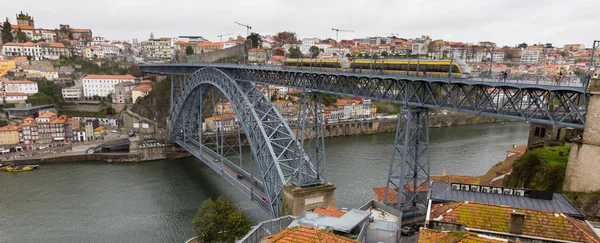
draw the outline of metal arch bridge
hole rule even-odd
[[[469,80],[455,80],[448,78],[429,78],[392,75],[289,69],[278,67],[224,64],[196,63],[192,64],[161,64],[139,65],[143,72],[171,76],[170,141],[183,147],[225,178],[274,217],[280,216],[282,208],[282,189],[284,185],[291,184],[302,187],[325,183],[325,158],[322,131],[322,123],[316,103],[306,99],[305,92],[312,92],[313,101],[318,101],[318,93],[325,93],[357,97],[401,104],[415,108],[401,110],[387,185],[401,188],[402,194],[392,195],[387,191],[385,201],[390,204],[401,195],[405,206],[395,205],[403,211],[409,203],[427,204],[417,193],[429,183],[429,161],[427,108],[443,109],[482,115],[578,128],[584,128],[587,104],[587,96],[585,87],[559,86],[548,83],[481,82]],[[208,93],[211,88],[216,88],[230,101],[239,125],[246,135],[260,179],[245,170],[241,162],[237,165],[224,156],[223,131],[220,144],[217,140],[212,149],[206,141],[201,122],[204,118],[203,103],[211,95],[215,105],[214,96]],[[298,138],[257,83],[295,88],[303,91],[297,127],[303,129]],[[312,129],[312,137],[304,132]],[[237,144],[241,144],[238,128]],[[310,142],[308,147],[305,143],[305,139]]]

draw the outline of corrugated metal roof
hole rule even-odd
[[[324,215],[308,211],[304,211],[301,215],[297,217],[295,221],[291,223],[289,227],[294,227],[300,225],[312,227],[320,229],[330,229],[347,233],[354,229],[357,225],[365,220],[369,217],[371,213],[369,212],[355,209],[351,209],[351,210],[339,218]]]
[[[558,193],[554,193],[552,200],[537,199],[529,197],[479,192],[456,190],[452,190],[450,183],[433,182],[431,188],[431,200],[441,202],[468,201],[509,206],[520,208],[560,212],[573,217],[581,219],[585,217],[563,194]]]

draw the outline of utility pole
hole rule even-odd
[[[237,22],[234,21],[234,23],[244,27],[246,27],[247,31],[247,36],[246,36],[247,38],[250,34],[250,29],[252,29],[252,27],[248,24],[244,24]]]
[[[343,32],[355,32],[352,30],[344,30],[340,29],[332,28],[332,31],[336,31],[336,43],[339,42],[338,37],[340,31]]]

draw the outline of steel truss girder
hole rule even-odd
[[[312,161],[316,168],[317,172],[317,178],[325,181],[326,175],[324,137],[324,133],[323,125],[324,121],[323,112],[323,107],[320,103],[320,94],[315,92],[308,93],[302,92],[300,96],[300,102],[298,111],[297,130],[303,152],[309,156],[310,158],[299,162],[304,170],[311,169],[309,164],[304,164],[304,161]]]
[[[172,99],[173,107],[171,111],[171,126],[173,130],[183,132],[183,138],[190,136],[188,127],[198,127],[197,123],[190,120],[198,120],[198,114],[191,111],[198,109],[200,101],[193,101],[199,97],[205,97],[206,91],[211,87],[215,87],[229,100],[238,120],[241,124],[251,148],[253,157],[260,172],[271,209],[271,215],[276,218],[280,215],[282,192],[283,185],[291,183],[297,186],[309,185],[318,182],[325,182],[317,176],[317,172],[306,154],[302,153],[301,146],[287,123],[254,83],[233,80],[228,74],[220,70],[212,68],[204,68],[193,73],[183,84],[181,90]],[[310,165],[308,169],[302,169],[297,161],[304,161],[303,165]],[[180,134],[172,133],[174,137]],[[180,127],[186,129],[175,130]]]
[[[317,92],[358,97],[419,107],[451,110],[474,114],[529,121],[543,124],[558,125],[576,128],[584,128],[587,105],[586,89],[582,87],[572,87],[530,84],[504,83],[489,83],[464,80],[447,80],[425,79],[418,77],[406,78],[387,75],[361,74],[345,72],[322,72],[318,71],[244,66],[238,65],[198,63],[194,64],[141,65],[142,71],[151,73],[190,74],[202,67],[210,66],[224,70],[234,79],[240,81],[247,81],[308,90]]]
[[[389,205],[396,203],[396,207],[403,212],[417,208],[419,204],[424,209],[427,205],[427,192],[430,182],[429,140],[428,123],[428,110],[421,108],[404,108],[400,110],[394,144],[394,149],[391,160],[385,192],[384,202]]]

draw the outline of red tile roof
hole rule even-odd
[[[6,93],[6,96],[27,96],[27,94],[18,92],[13,92],[15,93]]]
[[[200,42],[196,45],[199,47],[222,47],[223,45],[223,43],[219,42]]]
[[[347,213],[338,210],[337,207],[333,206],[330,206],[326,208],[317,208],[312,211],[315,213],[321,214],[323,215],[330,216],[334,217],[339,218],[346,214]]]
[[[38,118],[50,118],[57,115],[56,113],[50,112],[46,112],[44,113],[39,115]]]
[[[234,119],[233,116],[226,115],[222,116],[216,115],[218,116],[210,117],[209,117],[204,120],[208,121],[212,121],[214,120],[218,121],[225,120],[230,120]]]
[[[248,51],[250,52],[266,52],[266,50],[265,49],[253,48]]]
[[[305,226],[299,226],[292,228],[287,228],[277,234],[263,238],[260,242],[273,243],[328,243],[355,243],[359,241],[357,241],[333,234],[333,233],[318,229]]]
[[[445,176],[431,176],[431,180],[437,182],[455,183],[470,184],[475,184],[479,181],[476,177],[470,176],[450,175],[447,175]]]
[[[430,220],[449,222],[462,224],[469,228],[479,229],[497,232],[509,233],[509,225],[512,212],[517,212],[525,215],[522,235],[571,241],[600,243],[600,240],[596,239],[592,231],[584,222],[557,212],[517,208],[513,207],[462,201],[450,203],[433,205],[431,208]]]
[[[18,131],[18,126],[3,126],[5,127],[0,127],[0,131]]]
[[[2,82],[5,84],[35,84],[37,83],[32,81],[26,80],[7,80]]]
[[[131,75],[87,75],[82,78],[84,79],[135,79],[135,77]]]
[[[11,28],[15,30],[19,28],[22,30],[33,30],[33,26],[23,25],[11,25]]]
[[[140,85],[134,88],[132,91],[133,91],[150,92],[152,89],[153,88],[149,85],[141,84],[143,85]]]

